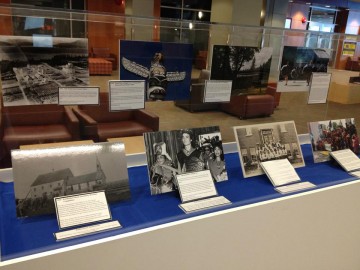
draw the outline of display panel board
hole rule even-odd
[[[309,128],[309,133],[311,138],[311,142],[314,161],[315,163],[329,161],[330,159],[330,152],[340,150],[347,149],[351,149],[354,153],[359,154],[359,140],[356,127],[354,118],[348,118],[344,119],[328,120],[325,121],[311,122],[308,124]]]
[[[248,94],[258,94],[265,90],[267,86],[270,71],[273,48],[267,47],[262,48],[250,47],[234,46],[220,45],[213,45],[213,53],[211,71],[211,80],[232,80],[232,88],[231,95]]]
[[[329,61],[330,56],[327,50],[323,49],[314,49],[302,47],[284,46],[283,50],[278,83],[277,86],[277,92],[289,92],[308,91],[310,86],[310,82],[311,76],[313,72],[327,72],[327,68]]]
[[[152,42],[138,41],[120,40],[120,80],[147,80],[147,100],[175,100],[188,99],[190,94],[191,75],[193,52],[193,44],[174,43]]]
[[[315,104],[326,103],[330,85],[331,79],[331,74],[329,73],[325,73],[321,72],[321,73],[314,72],[313,71],[310,85],[310,89],[308,99],[308,104]]]
[[[56,197],[93,191],[104,190],[109,203],[117,201],[126,200],[130,198],[130,191],[126,161],[124,144],[120,143],[100,143],[84,145],[41,149],[23,150],[12,150],[12,159],[17,216],[20,217],[32,216],[44,214],[55,213],[54,203],[53,198]]]
[[[88,61],[88,40],[86,39],[52,37],[52,42],[50,47],[48,43],[39,43],[38,37],[24,36],[0,36],[0,59],[1,73],[2,91],[4,106],[34,105],[37,104],[58,104],[58,87],[80,87],[87,86],[89,82]]]
[[[287,158],[293,166],[295,168],[305,166],[304,160],[298,138],[294,121],[286,121],[284,122],[279,122],[251,125],[240,126],[234,127],[235,138],[236,138],[239,154],[240,161],[244,177],[249,177],[264,174],[264,173],[260,166],[260,162],[279,159]]]
[[[58,105],[99,105],[99,96],[100,88],[98,87],[59,87],[58,92]]]
[[[170,192],[177,188],[175,178],[175,174],[180,174],[205,170],[209,168],[214,181],[218,182],[228,180],[223,150],[220,130],[218,126],[209,127],[186,129],[169,131],[151,132],[144,134],[145,145],[147,158],[149,178],[151,193],[153,195]]]
[[[109,80],[109,97],[110,111],[134,110],[135,109],[145,109],[145,81],[131,81]]]

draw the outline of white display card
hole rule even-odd
[[[119,221],[111,221],[109,222],[101,223],[79,228],[59,232],[55,233],[54,234],[56,240],[59,241],[65,240],[77,237],[79,237],[96,233],[120,228],[122,227]]]
[[[330,152],[330,154],[342,167],[345,171],[350,172],[360,170],[360,160],[356,154],[349,149],[343,149],[345,150],[341,150]]]
[[[58,90],[58,104],[61,105],[99,105],[99,94],[100,90],[99,87],[59,87]]]
[[[98,191],[96,192],[83,193],[72,195],[59,197],[55,197],[54,200],[57,216],[59,227],[61,229],[101,221],[110,220],[111,216],[104,191]]]
[[[205,84],[204,103],[217,102],[230,102],[231,92],[232,86],[232,82],[230,79],[229,81],[225,80],[207,80],[206,79]]]
[[[196,201],[189,202],[181,204],[179,206],[185,213],[189,213],[205,209],[219,206],[223,205],[232,204],[229,200],[222,196],[215,196],[217,197],[213,197]]]
[[[109,83],[110,110],[111,111],[131,110],[138,109],[145,109],[145,80],[136,80],[132,81],[128,80],[110,80]]]
[[[327,98],[330,85],[331,78],[331,74],[329,73],[314,72],[313,74],[312,72],[312,77],[310,87],[308,99],[308,104],[313,104],[326,103]]]
[[[205,198],[213,196],[217,196],[217,192],[211,175],[210,170],[205,170],[203,171],[195,172],[182,174],[177,176],[178,186],[182,202],[187,202]]]
[[[291,164],[288,159],[281,159],[279,160],[274,160],[262,162],[260,164],[262,168],[272,183],[274,187],[285,185],[293,182],[300,181],[300,179],[297,173],[294,168]]]
[[[355,177],[360,178],[360,171],[354,171],[350,172],[351,175]]]
[[[275,190],[282,194],[284,194],[299,191],[301,190],[308,189],[316,187],[317,186],[307,181],[303,182],[288,185],[275,188]]]

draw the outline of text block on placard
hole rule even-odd
[[[220,80],[208,80],[206,81],[205,82],[205,88],[204,101],[205,103],[216,102],[229,102],[230,100],[232,84],[232,81]]]
[[[59,87],[58,97],[58,104],[61,105],[98,105],[99,103],[99,87]]]
[[[211,174],[209,170],[202,171],[177,175],[177,179],[179,190],[181,196],[182,202],[186,202],[199,199],[217,195],[217,193]]]
[[[327,98],[330,85],[331,78],[331,74],[329,73],[320,73],[322,72],[317,73],[313,72],[312,77],[309,94],[308,99],[308,103],[311,104],[326,103]]]
[[[113,80],[109,82],[110,106],[110,111],[132,110],[135,109],[143,109],[145,106],[145,80],[137,81],[138,80],[130,81],[119,81]]]
[[[84,193],[79,194],[59,197],[54,198],[55,206],[58,220],[59,228],[62,229],[75,226],[101,221],[110,220],[111,216],[104,191],[100,191],[96,192]]]

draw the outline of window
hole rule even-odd
[[[202,21],[206,22],[210,21],[211,12],[211,8],[212,0],[184,0],[180,1],[170,0],[161,0],[161,9],[160,16],[163,18],[168,18],[184,20]]]
[[[47,35],[55,37],[85,37],[85,24],[83,21],[69,20],[71,17],[71,13],[67,19],[54,19],[50,13],[48,17],[36,17],[36,15],[29,16],[20,10],[15,10],[13,14],[13,27],[14,35],[27,36],[31,36],[35,34],[42,35]],[[85,0],[60,0],[56,1],[40,0],[12,0],[11,3],[30,7],[33,6],[47,8],[55,8],[64,9],[81,10],[85,9]]]

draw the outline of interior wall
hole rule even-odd
[[[288,0],[268,0],[266,4],[266,8],[265,21],[264,26],[270,27],[274,27],[283,28],[285,24],[285,20],[287,16],[288,6]]]
[[[119,39],[123,39],[125,36],[125,31],[124,22],[119,21],[115,23],[111,22],[107,23],[91,22],[95,18],[89,15],[87,24],[87,28],[89,47],[89,52],[91,52],[91,48],[96,47],[109,47],[112,54],[118,55],[119,45]],[[90,12],[94,11],[97,12],[104,12],[115,13],[119,15],[125,14],[125,1],[109,1],[87,0],[87,10]]]
[[[211,22],[224,23],[231,23],[232,21],[232,14],[233,0],[212,0],[211,16],[210,20]]]
[[[309,16],[309,5],[304,4],[290,3],[289,2],[287,17],[292,19],[291,25],[291,29],[293,29],[306,30],[307,26],[307,22],[303,23],[302,20],[303,17],[307,19]],[[305,35],[302,33],[299,34],[295,33],[291,33],[284,38],[284,45],[289,46],[297,46],[301,47],[305,45]]]
[[[243,25],[256,26],[260,26],[261,17],[261,13],[263,2],[262,0],[253,0],[249,1],[237,0],[233,0],[232,19],[232,23],[235,24]]]
[[[126,2],[125,14],[130,16],[143,17],[143,19],[138,18],[129,20],[126,21],[126,27],[127,31],[126,38],[130,40],[152,41],[154,37],[154,31],[157,27],[157,23],[152,20],[147,19],[152,18],[156,15],[155,9],[158,3],[159,10],[161,5],[157,2],[155,2],[159,0],[132,0]]]

